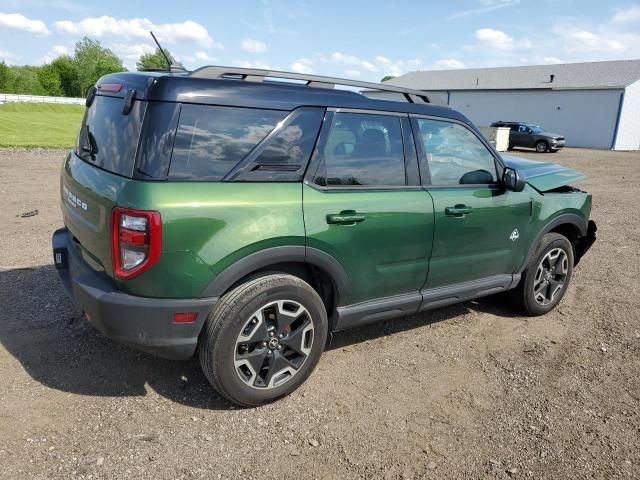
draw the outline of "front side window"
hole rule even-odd
[[[316,183],[327,186],[400,186],[406,184],[405,166],[402,133],[399,117],[373,114],[335,112],[326,140],[318,149],[322,160],[316,179]]]
[[[426,119],[417,119],[419,135],[424,156],[427,162],[431,178],[431,184],[437,186],[450,186],[466,184],[490,184],[497,182],[495,160],[492,154],[480,140],[467,128],[459,124],[445,121]]]
[[[208,106],[202,105],[182,105],[169,171],[169,180],[219,181],[262,140],[266,137],[287,114],[287,112],[246,108]]]

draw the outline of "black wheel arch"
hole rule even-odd
[[[327,308],[327,315],[330,320],[330,328],[334,311],[339,306],[348,304],[351,294],[351,288],[349,278],[343,266],[334,257],[323,251],[312,247],[298,246],[279,246],[264,249],[244,257],[228,267],[215,277],[202,292],[202,297],[219,297],[248,278],[264,272],[280,272],[294,275],[310,283],[318,292],[323,299]]]
[[[577,214],[571,213],[565,213],[556,217],[546,224],[538,233],[530,245],[525,259],[521,267],[516,273],[522,273],[526,267],[544,235],[551,232],[556,232],[561,234],[568,238],[571,243],[574,247],[574,254],[576,254],[576,250],[579,240],[587,235],[588,229],[588,224],[586,220]],[[577,261],[578,256],[575,256]]]

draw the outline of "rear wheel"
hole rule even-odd
[[[573,272],[574,258],[573,247],[567,238],[557,233],[547,233],[543,238],[523,273],[520,284],[514,292],[514,298],[517,304],[530,316],[542,315],[550,311],[560,302],[568,287]]]
[[[547,142],[542,140],[540,141],[539,141],[535,144],[535,148],[538,153],[544,153],[548,151],[549,150],[549,146]]]
[[[256,406],[273,401],[292,392],[306,380],[318,362],[326,341],[328,325],[326,311],[322,300],[312,287],[297,277],[283,274],[274,274],[253,279],[237,287],[223,296],[209,316],[199,340],[199,357],[203,372],[214,388],[224,397],[237,404],[244,406]]]

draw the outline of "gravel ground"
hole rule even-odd
[[[170,362],[132,351],[103,337],[74,312],[51,265],[50,235],[61,224],[57,192],[62,150],[0,150],[0,343],[0,477],[9,479],[32,478],[503,478],[640,478],[640,181],[640,154],[570,149],[554,154],[521,153],[529,157],[559,162],[583,170],[590,178],[579,186],[594,193],[594,216],[599,228],[599,239],[577,269],[566,297],[552,314],[532,319],[516,316],[499,296],[338,334],[309,381],[290,397],[269,406],[253,409],[235,409],[214,394],[195,362]],[[36,216],[20,217],[37,209]]]

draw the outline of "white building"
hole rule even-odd
[[[428,91],[433,103],[446,104],[463,113],[478,126],[487,126],[496,121],[519,121],[540,125],[548,131],[565,135],[568,146],[623,150],[640,150],[640,60],[629,60],[531,66],[412,72],[390,80],[390,84]]]

